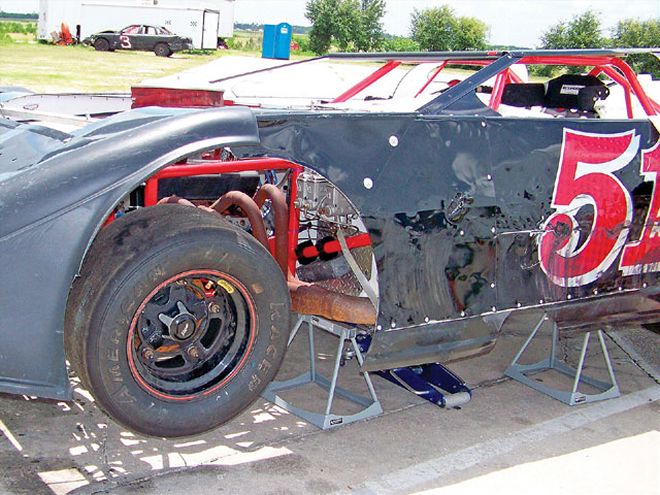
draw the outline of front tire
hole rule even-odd
[[[164,43],[158,43],[154,48],[154,52],[156,56],[166,57],[170,57],[172,54],[172,52],[168,45]]]
[[[104,38],[99,38],[95,40],[94,45],[95,50],[104,52],[110,50],[110,44],[108,40]]]
[[[74,285],[68,305],[65,340],[69,360],[102,409],[120,423],[139,433],[161,437],[178,437],[199,434],[225,423],[249,406],[272,379],[279,368],[285,351],[289,328],[289,295],[282,272],[270,254],[248,234],[230,225],[220,217],[185,206],[163,205],[136,211],[114,222],[100,233],[84,263],[80,278]]]

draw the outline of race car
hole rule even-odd
[[[660,197],[656,183],[660,157],[658,104],[643,88],[652,86],[625,62],[626,55],[650,50],[600,50],[330,55],[330,61],[383,62],[379,68],[332,99],[298,109],[232,106],[206,109],[147,107],[124,112],[70,132],[0,120],[0,213],[1,308],[0,391],[60,399],[71,398],[66,359],[104,412],[133,431],[161,437],[190,436],[222,425],[249,406],[275,376],[285,353],[293,311],[355,326],[371,340],[362,371],[374,371],[475,357],[492,349],[499,334],[524,316],[552,320],[560,330],[583,330],[627,323],[651,323],[660,320]],[[545,82],[527,82],[516,66],[559,65],[558,75]],[[421,86],[385,81],[403,67],[422,70]]]
[[[178,36],[161,26],[135,24],[118,31],[103,31],[95,34],[84,40],[85,44],[92,45],[98,51],[113,51],[117,49],[149,51],[153,51],[158,56],[169,57],[175,52],[194,48],[190,38]]]

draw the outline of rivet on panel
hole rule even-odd
[[[492,306],[491,309],[493,312],[496,312],[497,310],[495,306]]]
[[[642,285],[643,288],[647,288],[648,286],[648,285],[645,281]]]
[[[544,304],[544,300],[542,299],[540,299],[539,302],[539,304]]]
[[[395,147],[397,147],[399,143],[398,137],[394,135],[393,135],[389,137],[389,142],[390,146]]]
[[[430,320],[428,316],[427,315],[424,319],[425,323],[428,323]]]
[[[572,299],[572,295],[570,294],[568,294],[567,297],[568,300]]]
[[[488,174],[487,176],[487,180],[490,181],[492,180],[492,178],[491,174]]]
[[[594,289],[593,292],[594,295],[597,295],[598,294],[598,290],[596,289]]]
[[[391,324],[391,328],[395,328],[396,326],[396,322],[392,321]]]
[[[377,327],[376,327],[378,331],[382,330],[382,325],[377,325]]]
[[[461,317],[465,317],[466,315],[465,311],[461,311],[460,315]]]
[[[491,231],[494,235],[496,233],[496,229],[497,228],[493,227],[492,226]]]
[[[490,284],[490,286],[493,290],[496,286],[496,285],[494,282]]]
[[[517,302],[516,305],[518,308],[522,307],[522,306],[521,302]]]
[[[460,236],[464,236],[465,232],[462,230],[460,230],[459,233]]]
[[[372,189],[374,184],[372,179],[368,177],[366,177],[365,179],[364,177],[363,183],[364,187],[369,190]]]

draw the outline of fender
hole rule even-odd
[[[63,324],[69,288],[81,265],[88,248],[105,219],[122,198],[158,170],[182,158],[213,147],[258,144],[259,138],[254,114],[244,107],[199,111],[150,109],[128,112],[82,129],[71,135],[33,126],[0,123],[0,184],[2,192],[0,199],[0,266],[3,272],[0,287],[0,305],[7,315],[0,323],[0,391],[61,399],[70,398],[70,386],[66,370],[63,341]]]

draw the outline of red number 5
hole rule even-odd
[[[556,209],[543,226],[544,231],[539,242],[539,257],[541,268],[553,283],[565,287],[573,287],[585,285],[594,281],[611,266],[624,246],[632,219],[632,207],[630,195],[619,180],[613,173],[625,167],[635,156],[639,147],[639,138],[633,131],[617,134],[604,135],[586,133],[565,129],[561,157],[552,200],[552,207]],[[579,210],[588,205],[593,206],[593,220],[591,228],[586,237],[580,231],[576,217]]]

